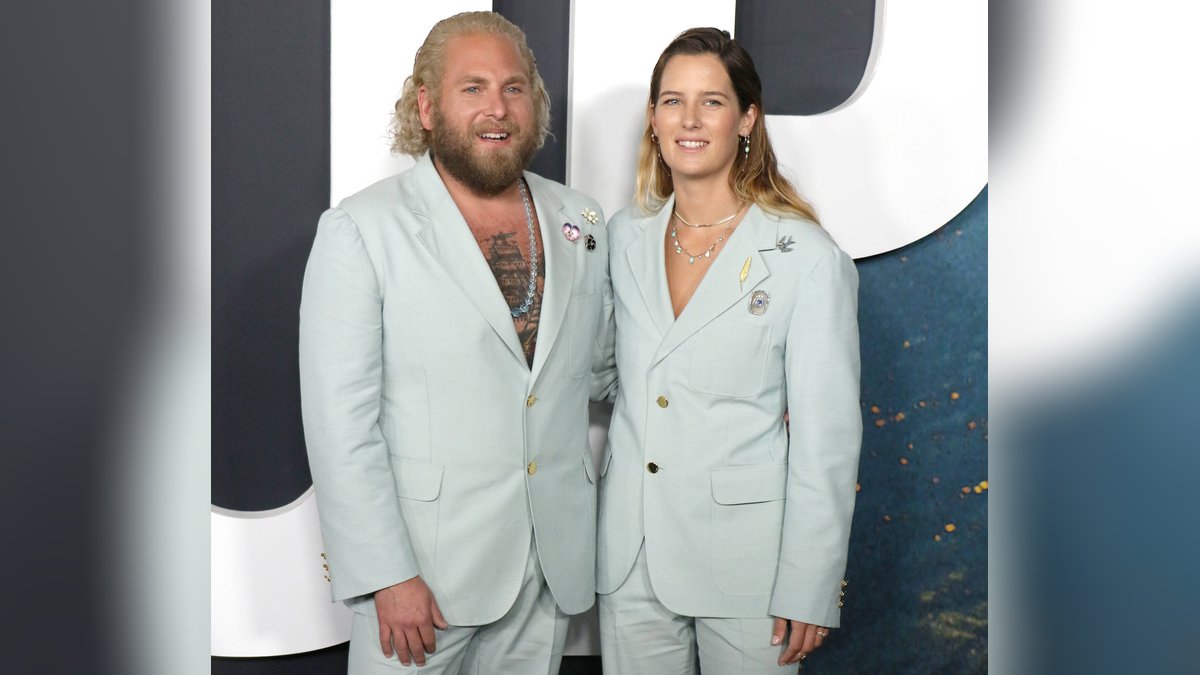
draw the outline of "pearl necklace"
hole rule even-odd
[[[536,279],[538,266],[538,250],[531,209],[528,194],[523,180],[519,179],[518,184],[522,198],[530,245],[529,279],[525,299],[517,308],[510,308],[510,313],[513,318],[517,318],[528,313],[532,306],[537,287]]]

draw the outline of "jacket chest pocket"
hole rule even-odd
[[[692,388],[703,393],[729,397],[751,397],[761,392],[764,385],[765,371],[769,356],[771,330],[770,326],[744,323],[714,323],[706,327],[694,336],[695,345],[689,370],[689,383]]]

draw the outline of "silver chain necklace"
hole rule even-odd
[[[677,238],[677,226],[673,224],[669,235],[672,241],[673,247],[676,254],[687,255],[689,264],[693,264],[698,259],[706,259],[710,258],[715,249],[729,234],[733,224],[731,223],[725,227],[725,231],[704,251],[700,253],[693,253],[685,249]],[[673,214],[678,218],[678,213]]]
[[[525,300],[516,308],[510,308],[510,313],[513,318],[518,318],[528,313],[532,306],[537,289],[538,251],[530,202],[524,181],[519,179],[518,183],[523,203],[525,216],[529,237],[530,249],[529,280]]]

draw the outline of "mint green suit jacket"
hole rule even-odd
[[[369,612],[374,591],[419,575],[430,586],[446,619],[454,625],[479,625],[499,619],[514,603],[534,535],[546,582],[564,613],[586,611],[594,602],[595,480],[588,440],[588,400],[612,384],[611,303],[604,220],[595,201],[561,185],[526,172],[540,225],[547,270],[534,363],[528,366],[505,301],[473,235],[426,154],[411,170],[366,188],[322,215],[306,270],[300,314],[300,362],[303,420],[334,599]],[[580,227],[580,239],[569,242],[561,232],[564,222]],[[585,208],[597,214],[593,224],[583,215]],[[593,251],[585,247],[589,236],[597,242]]]
[[[674,319],[664,268],[664,236],[674,200],[651,216],[625,209],[610,220],[610,268],[614,286],[619,389],[602,466],[598,559],[598,592],[612,593],[627,576],[644,539],[651,581],[659,601],[679,615],[714,617],[784,617],[825,626],[837,626],[855,492],[862,428],[859,395],[859,346],[857,324],[857,274],[853,263],[821,228],[809,222],[776,217],[752,206],[715,260],[695,263],[712,265],[681,315]],[[790,433],[784,423],[784,411],[790,411]]]

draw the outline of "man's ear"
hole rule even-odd
[[[433,101],[430,93],[425,85],[421,85],[418,89],[417,94],[418,112],[422,127],[426,130],[432,131],[433,127],[432,117],[433,115]]]

